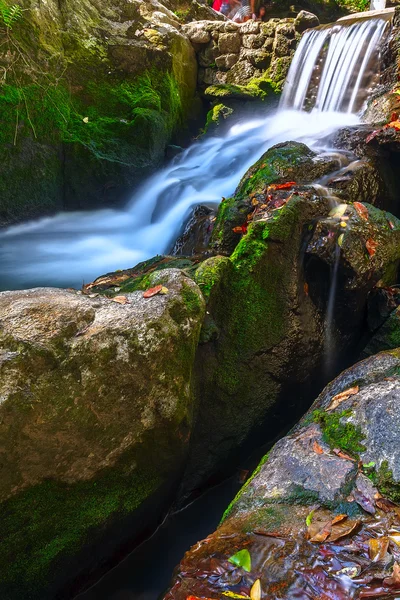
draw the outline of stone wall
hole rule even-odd
[[[296,19],[271,19],[265,22],[248,21],[242,24],[238,24],[231,21],[222,22],[218,21],[198,21],[187,24],[182,28],[193,44],[196,54],[199,68],[198,73],[198,80],[199,88],[203,91],[209,86],[218,86],[222,84],[247,85],[251,80],[262,76],[270,78],[280,89],[283,84],[302,33],[307,27],[319,25],[317,17],[303,11]]]

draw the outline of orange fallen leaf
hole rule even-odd
[[[286,182],[288,183],[278,184],[274,184],[269,186],[269,189],[276,190],[290,189],[291,188],[297,185],[296,182]]]
[[[305,282],[304,285],[304,292],[307,297],[309,294],[309,286],[307,282]]]
[[[112,298],[112,301],[121,304],[129,304],[129,301],[127,297],[125,296],[114,296],[116,297]]]
[[[393,569],[392,576],[388,578],[385,578],[383,583],[386,585],[394,585],[398,586],[400,583],[400,566],[396,561],[393,566]]]
[[[252,205],[252,206],[256,206],[260,203],[259,202],[254,196],[251,201]]]
[[[382,560],[386,555],[388,549],[389,543],[389,539],[386,537],[379,538],[373,538],[369,539],[368,546],[368,550],[369,556],[372,561],[378,561]]]
[[[370,257],[374,256],[375,252],[376,254],[376,249],[378,245],[378,242],[377,242],[371,238],[369,238],[366,243],[366,248]]]
[[[349,517],[345,514],[338,514],[340,515],[335,516],[332,521],[332,525],[333,525],[342,521],[348,518]]]
[[[154,296],[160,293],[163,287],[162,285],[157,285],[156,287],[150,288],[143,293],[143,298],[149,298]]]
[[[325,541],[329,536],[330,534],[332,529],[332,525],[331,521],[329,521],[316,533],[311,537],[310,536],[310,541],[312,542],[316,542],[320,543]],[[313,527],[311,526],[310,526],[309,530]]]
[[[341,402],[345,401],[346,400],[353,395],[356,395],[359,391],[359,386],[355,386],[353,387],[348,389],[340,393],[335,395],[332,399],[330,404],[327,408],[326,410],[329,411],[333,410],[339,406]]]
[[[358,215],[365,220],[368,220],[369,215],[368,212],[367,208],[361,203],[359,202],[354,202],[354,207]]]
[[[356,519],[358,520],[351,520],[349,519],[344,522],[337,522],[332,526],[332,530],[329,536],[328,540],[333,542],[352,533],[360,524],[362,520]]]
[[[353,462],[356,462],[356,460],[347,454],[343,452],[338,448],[334,448],[333,451],[337,456],[344,459],[349,460]]]
[[[393,230],[395,227],[394,223],[392,221],[388,220],[388,223],[391,230]]]
[[[244,225],[234,227],[232,230],[235,233],[237,233],[245,235],[247,232],[247,224],[242,224]]]
[[[395,120],[393,121],[392,121],[385,127],[389,128],[393,128],[397,130],[400,130],[400,122],[399,120]]]
[[[313,445],[313,451],[319,455],[324,454],[324,450],[323,449],[320,445],[316,440],[314,440]]]

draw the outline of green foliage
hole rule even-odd
[[[3,126],[0,132],[0,144],[16,144],[18,136],[34,137],[41,141],[77,143],[86,147],[98,158],[104,158],[117,162],[132,163],[132,140],[144,150],[151,151],[151,133],[154,129],[160,135],[169,134],[180,121],[181,115],[181,104],[176,82],[172,75],[162,76],[154,71],[149,71],[131,81],[120,81],[100,84],[94,81],[88,81],[85,92],[85,100],[71,96],[66,87],[57,83],[44,85],[38,82],[20,85],[15,80],[0,87],[0,113]]]
[[[342,8],[359,12],[361,12],[365,11],[369,9],[370,1],[371,0],[337,0],[338,5]]]
[[[0,24],[5,25],[7,29],[11,30],[14,24],[22,18],[23,13],[21,7],[17,4],[8,5],[4,0],[0,0]]]
[[[229,558],[229,562],[238,567],[242,567],[245,571],[250,572],[251,570],[251,557],[249,551],[246,549],[242,549]]]

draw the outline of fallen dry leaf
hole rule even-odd
[[[332,209],[329,213],[328,216],[334,218],[341,218],[345,213],[348,207],[348,205],[343,203],[339,204]]]
[[[245,235],[247,232],[247,224],[245,224],[243,225],[234,227],[232,230],[235,233],[237,233]]]
[[[125,296],[114,296],[116,297],[112,298],[112,301],[121,304],[129,304],[129,301],[127,297]]]
[[[369,238],[366,243],[366,248],[370,257],[374,256],[376,252],[376,249],[378,245],[378,242],[377,242],[371,238]]]
[[[344,522],[335,523],[332,527],[332,530],[329,536],[328,541],[333,542],[352,533],[360,524],[362,520],[356,519],[349,519]]]
[[[268,190],[280,190],[289,189],[297,185],[296,182],[286,182],[288,183],[278,184],[273,184],[268,187]]]
[[[157,285],[156,287],[150,288],[143,293],[143,298],[149,298],[154,296],[158,294],[162,291],[163,286],[161,285]]]
[[[343,459],[353,461],[351,462],[356,462],[356,460],[347,454],[342,451],[338,448],[334,448],[332,451],[338,456]]]
[[[304,292],[307,297],[309,294],[309,286],[307,282],[305,282],[304,285]]]
[[[334,396],[330,404],[327,408],[326,410],[329,411],[333,410],[339,406],[341,402],[345,401],[346,400],[350,397],[357,394],[359,391],[359,386],[355,386],[353,387],[348,389]]]
[[[251,202],[252,204],[252,206],[256,206],[260,203],[259,202],[255,197],[253,197]]]
[[[254,583],[250,591],[250,596],[251,600],[261,600],[261,584],[260,579],[257,579]]]
[[[313,542],[319,542],[319,543],[323,542],[328,538],[330,534],[332,529],[332,524],[330,520],[329,522],[325,523],[321,529],[316,533],[310,537],[310,541]],[[316,526],[317,525],[312,523],[309,528],[309,530],[313,530],[313,524],[315,528]]]
[[[354,207],[359,216],[365,220],[368,220],[369,215],[368,212],[367,208],[361,203],[359,202],[354,202]]]
[[[382,537],[380,538],[373,538],[369,539],[368,546],[368,551],[370,559],[375,562],[382,560],[386,555],[388,549],[389,543],[389,539],[386,537]]]
[[[394,586],[398,588],[400,585],[400,566],[396,561],[393,566],[393,572],[391,577],[384,579],[384,584]]]
[[[313,451],[317,454],[322,455],[320,454],[324,454],[324,450],[323,449],[320,445],[316,440],[314,440],[313,445]]]
[[[336,524],[337,523],[341,522],[346,519],[348,518],[347,514],[340,514],[336,516],[335,516],[332,521],[332,525]]]

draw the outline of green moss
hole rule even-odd
[[[186,307],[188,315],[193,316],[197,315],[202,309],[202,303],[197,292],[194,290],[187,284],[184,281],[182,285],[181,295],[183,302]]]
[[[394,480],[392,471],[389,467],[388,463],[385,459],[378,470],[374,469],[367,474],[382,495],[384,497],[389,499],[398,504],[400,503],[400,483]]]
[[[210,86],[204,92],[205,96],[211,99],[252,99],[264,101],[269,97],[275,95],[277,91],[276,86],[273,81],[265,76],[254,78],[246,85],[232,84],[222,84]]]
[[[211,291],[224,275],[225,269],[230,267],[230,262],[227,257],[219,256],[212,257],[202,262],[195,272],[194,278],[207,301],[209,299]]]
[[[228,107],[221,103],[214,106],[207,114],[206,123],[204,129],[204,133],[208,133],[220,125],[221,121],[226,119],[234,113],[233,109]]]
[[[358,459],[360,454],[366,450],[365,446],[361,442],[365,437],[360,428],[355,426],[351,423],[341,421],[352,414],[352,410],[346,410],[339,413],[335,412],[328,413],[321,410],[317,410],[313,412],[313,418],[314,422],[319,423],[323,433],[323,439],[332,448],[338,448]]]
[[[260,462],[252,474],[245,483],[236,495],[235,497],[224,512],[220,524],[221,524],[228,518],[232,510],[254,478],[258,475],[261,470],[263,466],[267,461],[270,455],[270,451],[264,455]]]
[[[53,579],[52,565],[69,555],[77,555],[86,543],[95,541],[100,532],[117,520],[131,513],[160,486],[162,479],[159,473],[150,466],[146,471],[131,471],[134,462],[132,457],[126,457],[119,468],[104,470],[97,480],[84,481],[71,485],[54,481],[47,481],[34,486],[3,503],[0,530],[0,568],[2,575],[0,590],[2,598],[36,597],[35,590],[44,589]]]

